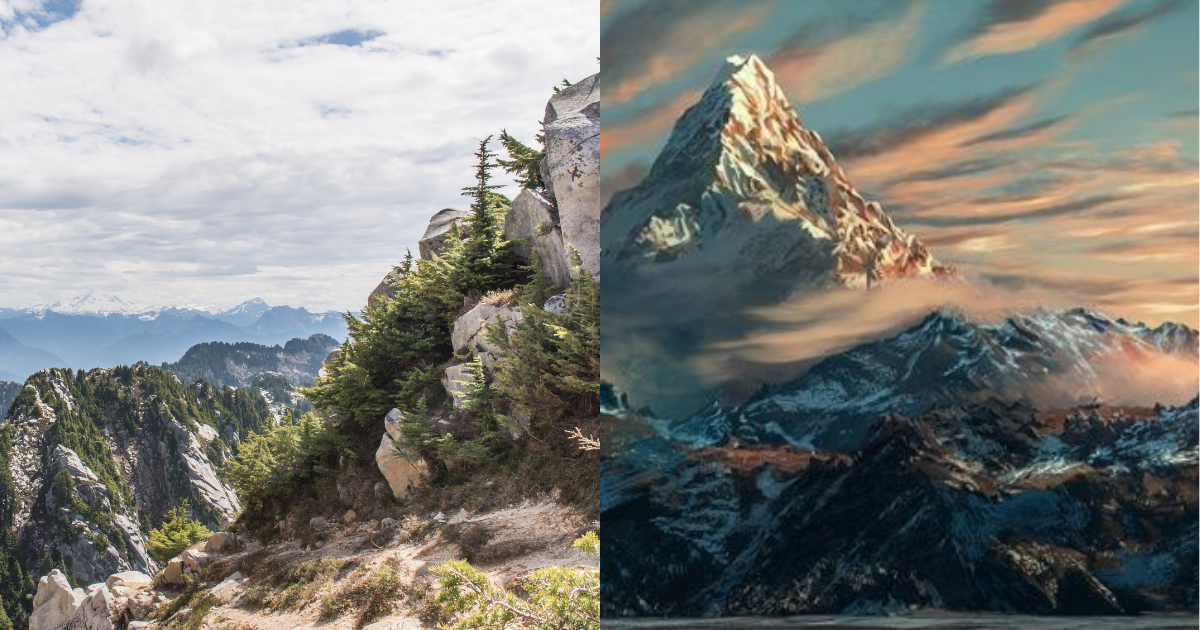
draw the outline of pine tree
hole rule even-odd
[[[463,294],[469,296],[479,296],[493,290],[510,288],[523,279],[520,262],[509,242],[503,240],[500,224],[494,212],[494,190],[501,187],[489,184],[492,169],[496,166],[491,160],[497,155],[487,150],[491,135],[480,142],[479,149],[474,155],[478,158],[475,186],[463,188],[463,195],[472,198],[472,216],[467,238],[452,277],[454,287]]]
[[[494,407],[497,397],[479,356],[466,364],[469,378],[457,382],[465,386],[463,408],[475,416],[478,434],[464,441],[459,441],[449,433],[436,440],[439,458],[449,462],[459,461],[473,463],[481,463],[495,456],[498,448],[507,441],[501,429],[502,424],[509,425],[508,418],[496,412]]]
[[[531,281],[522,287],[521,294],[521,301],[532,305],[533,308],[541,309],[545,303],[554,293],[555,288],[550,282],[545,272],[544,260],[536,250],[532,252],[533,258],[531,269]]]
[[[546,154],[544,149],[536,151],[530,147],[525,145],[502,129],[500,139],[511,160],[497,159],[498,164],[508,173],[517,175],[515,182],[523,188],[534,190],[546,190],[546,185],[542,179],[540,171],[540,163]],[[544,136],[539,134],[537,138],[538,143],[542,145]]]
[[[4,606],[0,604],[0,630],[13,630],[13,625],[5,611]]]

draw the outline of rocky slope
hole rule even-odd
[[[158,568],[146,550],[147,528],[159,525],[166,511],[188,499],[194,516],[215,529],[232,520],[241,509],[236,493],[219,477],[220,464],[231,456],[241,434],[259,430],[271,420],[264,400],[243,390],[215,389],[202,382],[185,388],[174,376],[155,367],[139,366],[76,372],[54,369],[42,370],[26,380],[1,427],[12,431],[15,439],[7,454],[13,489],[15,510],[14,529],[21,543],[20,563],[33,572],[47,564],[60,567],[75,583],[90,584],[127,569],[152,573]]]
[[[1155,610],[1195,610],[1197,603],[1197,403],[1160,409],[1092,407],[1046,410],[992,400],[942,408],[911,417],[881,416],[857,449],[847,453],[775,445],[694,447],[671,440],[625,410],[609,408],[620,428],[612,439],[631,442],[606,454],[602,516],[606,544],[624,550],[606,557],[601,569],[605,615],[795,614],[804,613],[875,614],[919,609],[980,610],[1042,614],[1119,614]]]
[[[1015,314],[998,323],[975,323],[952,309],[935,312],[908,330],[823,359],[796,381],[772,387],[736,408],[706,412],[676,424],[672,430],[676,437],[704,446],[733,438],[749,443],[770,443],[847,450],[858,448],[873,423],[885,413],[917,414],[938,406],[990,397],[1064,406],[1108,399],[1113,388],[1134,382],[1151,383],[1137,372],[1144,365],[1167,363],[1172,370],[1198,372],[1197,332],[1184,325],[1165,323],[1154,329],[1083,309],[1061,311],[1041,310]],[[1158,400],[1170,404],[1183,404],[1191,393],[1183,393],[1175,400]],[[1195,392],[1194,380],[1181,389]],[[1156,401],[1144,396],[1142,403],[1151,404]]]
[[[767,67],[755,56],[731,58],[699,101],[680,118],[645,179],[634,188],[616,194],[603,213],[603,263],[632,276],[631,281],[701,276],[719,281],[704,284],[706,288],[728,284],[739,287],[769,279],[793,286],[835,286],[864,287],[890,278],[947,274],[920,240],[898,228],[876,202],[868,201],[857,191],[817,133],[805,127]]]

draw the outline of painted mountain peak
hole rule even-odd
[[[799,285],[861,288],[886,279],[949,274],[920,240],[900,229],[877,202],[867,200],[855,187],[819,135],[804,125],[769,69],[757,56],[731,56],[698,102],[681,116],[646,178],[636,188],[616,194],[603,216],[602,238],[616,240],[603,245],[609,259],[641,268],[643,274],[709,273],[743,281],[765,278],[792,281]],[[648,260],[660,265],[642,265]]]

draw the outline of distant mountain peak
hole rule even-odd
[[[220,313],[222,315],[235,315],[244,314],[257,316],[271,308],[262,298],[256,297],[245,301]]]
[[[153,309],[132,303],[114,294],[100,294],[90,289],[76,296],[37,306],[30,310],[37,312],[54,312],[62,314],[84,314],[93,315],[124,314],[139,314]]]
[[[893,278],[946,275],[951,271],[937,262],[922,241],[898,228],[878,203],[864,199],[818,134],[805,126],[770,70],[756,55],[730,57],[699,101],[681,116],[646,178],[638,186],[615,196],[604,214],[603,235],[612,234],[621,241],[602,245],[619,260],[667,263],[686,260],[701,270],[728,276],[792,278],[800,285],[864,287]]]

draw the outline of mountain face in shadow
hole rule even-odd
[[[42,349],[25,346],[5,330],[0,327],[0,380],[24,382],[24,375],[33,373],[47,365],[56,365],[64,363],[63,359],[52,353]],[[6,405],[0,412],[7,412]]]

